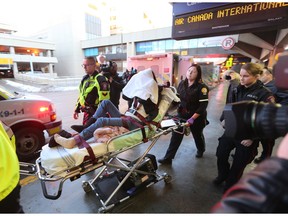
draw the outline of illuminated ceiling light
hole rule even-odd
[[[28,50],[27,48],[27,52],[30,52],[29,48]]]
[[[284,50],[288,50],[288,45],[286,45],[285,47],[284,45]]]

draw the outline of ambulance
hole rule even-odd
[[[33,95],[22,95],[15,92],[11,92],[4,88],[5,87],[0,86],[0,120],[4,123],[11,128],[15,136],[16,152],[20,161],[26,162],[37,157],[43,145],[45,145],[45,131],[49,137],[59,132],[62,128],[62,120],[57,116],[55,107],[53,103],[48,99],[41,96]]]

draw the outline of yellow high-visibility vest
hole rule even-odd
[[[18,184],[20,177],[20,171],[18,158],[16,154],[15,143],[15,139],[13,133],[11,136],[11,140],[7,133],[1,120],[0,122],[0,202],[12,192],[13,190]]]

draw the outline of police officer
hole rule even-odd
[[[79,88],[80,93],[78,98],[73,117],[74,119],[78,119],[80,111],[84,113],[83,120],[83,125],[86,125],[91,117],[95,112],[98,106],[101,101],[106,99],[110,99],[110,85],[108,79],[96,70],[96,60],[92,57],[85,57],[82,66],[85,70],[86,74],[82,79]],[[78,129],[78,125],[72,125],[71,128],[79,132]],[[90,125],[94,122],[89,122]]]
[[[225,181],[224,192],[237,182],[240,179],[247,164],[251,163],[257,154],[257,148],[260,141],[250,138],[241,140],[233,138],[227,137],[223,134],[219,139],[219,142],[216,153],[217,159],[218,176],[212,181],[216,185],[220,185]],[[264,86],[262,82],[258,79],[262,72],[262,68],[259,64],[253,63],[247,63],[241,67],[240,74],[240,85],[233,90],[232,102],[247,101],[252,101],[250,100],[259,101],[275,103],[275,99],[272,92]],[[233,149],[236,149],[233,160],[232,165],[229,164],[229,158],[230,154]]]
[[[186,120],[190,127],[197,149],[196,157],[201,158],[205,150],[205,139],[203,134],[203,130],[206,125],[206,121],[207,113],[206,109],[208,105],[208,96],[209,90],[207,86],[202,82],[202,71],[200,66],[196,64],[192,64],[188,69],[186,73],[186,79],[180,82],[177,90],[181,101],[178,110],[178,116],[182,119]],[[171,164],[172,160],[175,156],[178,149],[183,139],[184,134],[179,131],[173,131],[169,146],[164,157],[164,158],[158,160],[159,163],[166,164]]]
[[[21,205],[20,204],[20,188],[19,181],[20,177],[19,164],[18,158],[16,154],[15,147],[15,138],[10,128],[7,133],[1,121],[0,122],[0,213],[24,213]],[[11,133],[8,132],[11,131]]]

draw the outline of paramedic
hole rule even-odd
[[[83,125],[85,125],[90,118],[95,112],[99,104],[102,100],[110,98],[110,87],[108,79],[97,71],[96,66],[96,60],[92,57],[85,57],[82,66],[85,70],[86,74],[82,79],[79,88],[80,93],[77,102],[74,113],[74,119],[78,119],[80,111],[84,113],[83,120]],[[72,124],[71,128],[74,129]]]
[[[254,158],[257,154],[257,150],[259,142],[259,140],[250,138],[244,139],[239,139],[228,137],[224,134],[218,139],[219,141],[218,146],[216,152],[217,160],[218,176],[213,180],[213,184],[220,185],[225,181],[224,192],[238,181],[242,175],[246,165],[252,162]],[[262,69],[260,65],[255,63],[247,63],[241,67],[240,74],[240,85],[234,89],[233,94],[232,102],[247,101],[253,100],[259,102],[261,101],[266,102],[270,102],[274,103],[275,101],[273,94],[271,91],[264,87],[262,82],[258,79],[261,73],[262,73]],[[233,161],[231,166],[229,160],[230,152],[235,149]]]
[[[288,213],[288,202],[287,198],[288,192],[287,188],[288,180],[288,134],[285,135],[279,146],[275,157],[273,156],[260,163],[255,169],[247,173],[233,186],[225,193],[219,202],[212,207],[211,213],[283,213]]]
[[[0,120],[0,213],[24,213],[21,205],[20,204],[20,191],[19,178],[20,180],[19,162],[15,150],[15,145],[14,138],[10,139],[10,135],[13,136],[13,133],[10,134],[8,130],[7,134],[4,126]]]
[[[188,69],[186,73],[186,79],[181,81],[178,86],[177,91],[179,95],[181,101],[178,110],[178,117],[185,120],[190,125],[190,129],[192,133],[196,146],[197,150],[196,157],[201,158],[205,150],[205,139],[203,134],[203,130],[206,125],[206,121],[207,113],[206,109],[208,105],[208,96],[209,90],[207,86],[202,82],[202,74],[201,67],[196,64],[192,64]],[[158,160],[159,163],[166,164],[171,164],[182,141],[184,136],[184,134],[179,131],[173,131],[169,146],[164,157],[164,158]],[[182,128],[179,130],[183,130]]]

